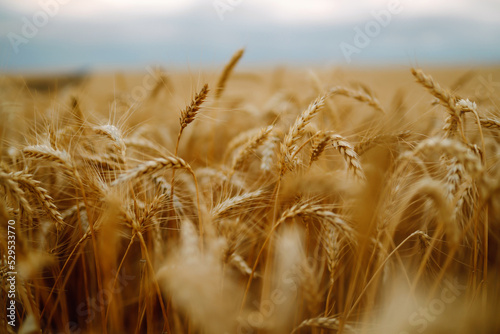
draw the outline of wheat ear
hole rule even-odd
[[[364,92],[354,90],[339,86],[331,88],[328,92],[328,96],[340,95],[352,98],[359,101],[367,104],[376,110],[380,112],[385,114],[385,111],[378,100],[374,97]]]
[[[249,275],[252,273],[252,269],[245,261],[241,256],[235,253],[232,253],[229,257],[228,262],[230,263],[238,269],[241,273],[245,275]],[[253,275],[259,277],[260,275],[256,273],[256,274]]]
[[[330,132],[322,132],[317,141],[313,145],[311,150],[310,161],[309,165],[311,165],[314,161],[318,159],[321,154],[330,144],[340,152],[347,164],[349,170],[352,170],[355,176],[361,179],[365,179],[364,174],[360,161],[359,163],[359,157],[352,145],[341,136]]]
[[[397,160],[406,161],[413,157],[428,151],[434,151],[439,150],[456,158],[465,168],[473,178],[480,176],[483,171],[483,167],[479,156],[471,151],[471,149],[466,145],[458,141],[449,139],[430,138],[420,142],[414,149],[413,151],[407,152],[401,155]],[[404,164],[398,167],[400,171],[404,166]],[[397,171],[394,175],[398,175]]]
[[[340,320],[337,318],[320,317],[316,318],[313,318],[305,320],[296,328],[291,332],[294,333],[301,328],[308,327],[313,327],[337,331],[340,330]],[[343,333],[356,333],[353,327],[352,327],[344,323],[343,328]]]
[[[151,91],[148,97],[148,99],[153,99],[157,96],[163,86],[164,87],[171,88],[171,86],[170,81],[168,77],[163,71],[159,70],[157,74],[156,83],[154,87]]]
[[[76,96],[72,96],[70,101],[71,105],[71,111],[72,115],[76,122],[78,128],[82,127],[84,124],[84,118],[83,113],[81,109],[79,100]]]
[[[70,162],[70,157],[66,151],[55,150],[48,146],[44,145],[34,145],[30,146],[24,147],[22,151],[26,157],[55,162],[65,168],[72,173],[73,171],[72,165]]]
[[[175,156],[179,155],[178,154],[178,149],[180,141],[183,131],[188,125],[194,121],[197,114],[201,106],[205,100],[208,94],[209,90],[208,86],[206,83],[202,88],[199,93],[196,94],[190,105],[185,108],[181,113],[180,122],[180,128],[176,143],[175,152]],[[174,195],[175,168],[172,174],[171,184],[172,186],[170,195],[172,199]]]
[[[182,132],[190,123],[194,121],[196,116],[204,101],[205,101],[209,91],[208,85],[206,83],[199,92],[195,96],[191,102],[189,106],[187,106],[181,113],[180,122],[180,126],[179,139],[182,133]]]
[[[230,198],[220,203],[211,210],[211,214],[214,219],[228,216],[233,210],[238,209],[242,206],[246,204],[261,200],[262,196],[264,192],[261,190],[256,190],[258,191],[251,192],[236,196]]]
[[[93,127],[92,130],[98,135],[103,136],[110,140],[113,144],[113,148],[118,151],[119,154],[123,155],[125,154],[126,146],[123,139],[120,130],[115,126],[110,124],[106,124],[108,125]]]
[[[220,76],[217,83],[215,93],[215,100],[219,100],[219,99],[222,95],[225,89],[226,83],[234,68],[237,64],[243,55],[245,50],[243,48],[238,50],[233,54],[233,55],[229,62],[226,65],[223,70],[223,71]]]
[[[33,194],[40,203],[47,213],[54,221],[58,230],[61,230],[64,224],[62,217],[54,203],[52,197],[48,193],[48,191],[41,186],[39,181],[33,179],[31,174],[25,174],[21,172],[12,173],[12,179],[17,182],[20,186],[28,191]]]
[[[250,140],[262,131],[262,128],[258,127],[260,128],[255,128],[242,132],[230,140],[226,147],[224,159],[224,162],[227,158],[233,151],[249,142]]]
[[[30,214],[33,212],[26,198],[24,193],[20,187],[19,187],[18,183],[14,181],[12,177],[13,177],[11,173],[3,172],[5,171],[0,170],[0,185],[3,185],[7,192],[9,192],[14,202],[18,203],[19,207],[27,213]]]
[[[430,75],[426,75],[422,70],[412,68],[411,71],[414,76],[420,84],[424,86],[431,94],[437,98],[446,109],[449,114],[451,118],[447,120],[447,124],[445,125],[446,135],[447,137],[451,137],[453,133],[458,127],[460,124],[460,132],[464,142],[467,142],[464,131],[463,127],[463,123],[461,120],[461,108],[457,104],[457,97],[452,94],[447,90],[442,88]]]
[[[457,102],[455,96],[451,94],[448,90],[443,89],[430,75],[426,75],[422,70],[412,68],[411,71],[414,76],[418,82],[428,89],[430,93],[440,100],[440,101],[447,109],[450,114],[454,117],[458,119],[460,118],[460,110],[455,103]]]
[[[480,124],[484,127],[490,129],[500,129],[500,120],[496,119],[486,118],[481,118],[480,120]]]
[[[315,137],[312,143],[311,151],[310,156],[309,162],[309,166],[311,166],[314,161],[318,160],[320,156],[324,151],[325,150],[327,145],[330,143],[330,139],[329,132],[325,131],[320,131]]]
[[[353,146],[341,136],[335,135],[332,138],[333,146],[340,152],[347,164],[348,169],[352,170],[355,175],[360,179],[364,179],[365,178],[363,170],[360,163],[358,154],[354,151]]]
[[[280,146],[280,174],[283,176],[287,169],[289,170],[293,169],[292,162],[293,164],[293,158],[298,150],[299,149],[298,142],[304,135],[306,127],[318,113],[324,105],[326,96],[321,96],[311,103],[307,109],[298,117],[285,136],[283,141]]]
[[[186,169],[192,172],[191,168],[183,159],[175,157],[167,157],[165,158],[158,158],[146,162],[123,174],[119,176],[116,180],[111,183],[111,186],[115,186],[123,183],[130,180],[139,178],[146,175],[151,175],[161,170],[170,169],[179,169],[181,168]]]
[[[232,165],[230,175],[232,175],[236,170],[240,169],[251,154],[261,145],[266,141],[270,134],[273,129],[273,126],[269,126],[264,128],[258,133],[251,138],[247,142],[244,146],[238,153],[234,159]]]

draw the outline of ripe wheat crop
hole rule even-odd
[[[1,114],[0,215],[0,267],[2,274],[1,315],[9,305],[7,221],[16,221],[16,326],[11,326],[2,314],[0,333],[193,333],[216,334],[251,333],[494,333],[500,329],[497,313],[500,299],[500,99],[498,93],[478,97],[474,75],[460,76],[460,70],[410,69],[388,73],[326,70],[308,77],[299,69],[282,69],[269,72],[240,70],[245,51],[240,49],[218,73],[200,73],[196,79],[186,74],[159,71],[155,89],[141,101],[127,99],[138,75],[94,75],[74,84],[33,94],[29,78],[0,77]]]

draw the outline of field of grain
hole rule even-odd
[[[2,292],[1,333],[193,333],[214,334],[253,333],[496,333],[500,328],[498,316],[500,253],[500,85],[493,80],[500,77],[499,68],[293,69],[289,68],[249,69],[245,67],[242,49],[222,68],[197,72],[165,69],[141,73],[104,73],[72,78],[0,76],[1,122],[0,208]],[[15,276],[15,326],[8,323],[11,280]],[[9,224],[15,227],[15,243],[9,243],[7,232]],[[15,255],[15,275],[8,262]]]

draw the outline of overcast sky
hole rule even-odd
[[[0,0],[0,71],[8,72],[25,71],[82,71],[90,69],[142,69],[148,65],[160,64],[181,69],[207,67],[224,63],[237,48],[247,47],[243,65],[299,64],[323,66],[402,64],[461,64],[474,65],[500,63],[500,0],[399,0],[373,0],[120,0]],[[386,20],[381,23],[376,20],[376,12]]]

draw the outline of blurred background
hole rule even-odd
[[[500,0],[422,0],[418,1],[402,0],[272,0],[178,0],[0,0],[0,71],[7,73],[76,73],[99,70],[143,70],[148,65],[160,65],[181,70],[207,68],[225,63],[237,48],[246,47],[246,54],[242,66],[306,65],[323,66],[366,66],[465,65],[469,66],[496,65],[500,60]]]

